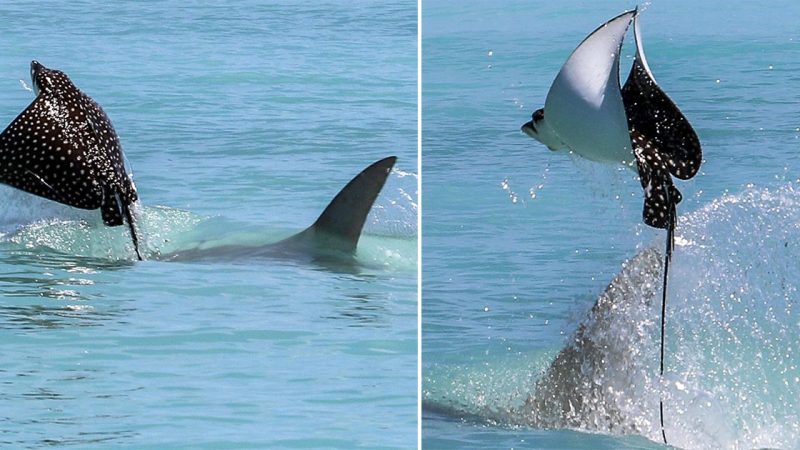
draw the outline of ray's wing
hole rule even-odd
[[[101,205],[102,193],[95,168],[86,161],[86,132],[79,127],[71,117],[69,106],[50,95],[42,93],[0,134],[0,160],[2,164],[0,171],[0,181],[33,194],[75,207],[94,210]]]
[[[125,169],[124,158],[119,138],[110,120],[101,107],[93,100],[78,90],[80,97],[79,105],[83,112],[89,125],[91,145],[87,146],[87,158],[99,167],[103,167],[103,202],[100,206],[104,222],[109,225],[122,225],[122,216],[129,216],[129,206],[138,199],[135,186]]]
[[[101,107],[93,99],[76,89],[76,94],[81,99],[77,102],[89,125],[87,156],[91,164],[95,164],[102,169],[102,184],[103,194],[101,206],[101,214],[105,224],[114,226],[123,224],[123,218],[128,224],[130,230],[135,252],[139,260],[143,260],[139,248],[139,241],[131,206],[138,198],[136,188],[125,168],[124,156],[119,138],[110,120]]]
[[[697,173],[702,161],[702,152],[698,136],[689,122],[672,100],[658,86],[648,66],[642,46],[637,17],[634,21],[634,32],[637,48],[632,69],[622,91],[629,128],[643,134],[656,147],[663,157],[667,168],[671,174],[681,179],[690,179]]]
[[[105,114],[99,106],[77,89],[58,93],[42,92],[0,135],[0,182],[61,203],[84,209],[94,209],[101,208],[104,222],[109,225],[122,225],[123,205],[136,200],[135,188],[124,170],[118,138]]]
[[[576,47],[560,70],[549,89],[544,106],[544,120],[562,143],[576,153],[587,159],[610,163],[630,162],[630,144],[623,100],[620,94],[619,72],[620,50],[626,33],[636,11],[626,11],[610,20],[592,32]]]

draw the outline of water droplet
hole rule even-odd
[[[21,79],[20,78],[20,83],[23,88],[24,89],[30,92],[33,92],[33,89],[29,87],[25,81]]]

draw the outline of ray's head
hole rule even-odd
[[[566,150],[566,146],[561,140],[555,132],[549,125],[545,119],[545,113],[543,107],[532,113],[532,120],[526,123],[521,127],[521,131],[527,135],[535,139],[546,146],[552,151]]]
[[[61,89],[75,88],[65,73],[61,71],[47,68],[37,61],[33,60],[30,65],[32,85],[33,83],[34,92],[37,96],[43,92],[52,92]]]

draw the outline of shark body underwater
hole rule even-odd
[[[685,180],[695,176],[702,162],[702,150],[696,133],[682,112],[657,84],[645,57],[639,26],[638,10],[632,10],[613,18],[588,35],[571,54],[556,77],[547,95],[544,107],[535,111],[531,120],[522,126],[521,131],[555,151],[570,151],[586,159],[611,164],[622,164],[637,172],[644,192],[643,222],[649,226],[667,230],[667,240],[663,266],[660,375],[664,373],[664,337],[669,264],[674,246],[674,232],[677,221],[676,207],[683,197],[673,183],[672,176]],[[625,84],[621,86],[619,72],[622,43],[632,22],[637,52]],[[663,424],[663,401],[660,408],[662,438],[667,442]]]
[[[138,200],[137,190],[126,167],[120,140],[110,120],[99,104],[76,87],[64,72],[47,68],[34,60],[31,64],[31,76],[37,98],[0,134],[0,182],[35,195],[77,208],[92,210],[100,209],[104,224],[110,226],[128,225],[137,259],[142,260],[135,216],[133,209]],[[355,251],[367,216],[384,185],[397,157],[391,156],[373,163],[357,175],[336,195],[313,225],[301,232],[281,241],[257,247],[229,246],[181,251],[157,257],[162,260],[176,261],[248,258],[288,257],[301,254],[312,257],[351,258]]]

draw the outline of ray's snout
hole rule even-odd
[[[522,125],[521,130],[524,133],[530,137],[535,138],[536,138],[536,132],[533,120],[532,120]]]
[[[42,65],[42,64],[35,60],[32,60],[30,66],[31,77],[35,84],[35,78],[37,74],[41,71],[46,69],[46,67]]]
[[[532,120],[526,123],[521,127],[521,131],[530,137],[538,140],[538,131],[535,125],[544,118],[544,111],[542,107],[532,114]]]
[[[533,113],[530,121],[522,125],[521,132],[543,144],[551,151],[559,151],[567,147],[545,120],[544,108],[540,108]]]
[[[37,75],[46,68],[36,60],[32,60],[30,66],[30,70],[31,80],[33,87],[34,94],[38,96],[41,88],[37,82]]]

